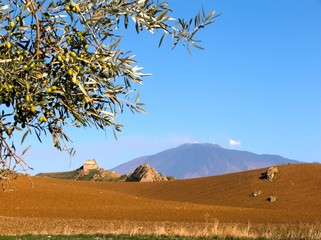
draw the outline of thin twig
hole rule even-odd
[[[40,34],[40,23],[37,15],[37,11],[35,7],[35,4],[33,0],[28,0],[30,4],[30,9],[32,13],[35,18],[36,22],[36,59],[39,60],[40,48],[40,41],[41,43]]]

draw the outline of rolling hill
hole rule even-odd
[[[285,164],[277,167],[278,171],[277,177],[272,181],[260,179],[261,174],[268,169],[261,169],[210,177],[162,182],[143,183],[131,182],[95,182],[66,180],[43,177],[34,177],[20,176],[9,184],[8,188],[16,190],[8,192],[0,191],[1,204],[0,209],[0,234],[8,234],[12,235],[21,234],[92,234],[96,233],[165,234],[218,235],[227,236],[233,234],[240,236],[270,236],[272,240],[278,238],[285,239],[321,239],[320,225],[321,219],[321,164]],[[278,199],[274,202],[267,201],[272,195]],[[253,193],[259,191],[260,195],[254,197]]]
[[[263,154],[261,155],[244,151],[225,149],[216,144],[211,144],[207,143],[203,144],[198,143],[196,144],[185,144],[178,147],[163,151],[154,155],[140,157],[118,166],[110,170],[122,174],[127,174],[134,171],[137,166],[146,163],[153,167],[159,172],[168,176],[174,176],[179,179],[193,178],[211,176],[261,168],[274,165],[293,163],[299,163],[299,161],[289,159],[274,155]]]

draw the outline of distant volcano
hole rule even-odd
[[[203,177],[225,174],[229,173],[262,168],[275,165],[301,163],[298,161],[289,159],[276,155],[261,154],[261,155],[245,151],[225,149],[216,144],[204,143],[197,143],[193,144],[185,144],[178,147],[163,151],[154,155],[140,157],[118,166],[110,170],[122,174],[127,174],[133,172],[137,166],[146,163],[160,172],[168,176],[174,176],[180,179]]]

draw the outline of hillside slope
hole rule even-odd
[[[269,209],[291,211],[301,211],[310,214],[320,208],[321,210],[321,164],[290,164],[288,165],[281,165],[277,166],[279,172],[275,180],[271,181],[259,179],[268,168],[217,176],[182,180],[178,180],[171,183],[146,184],[134,189],[128,189],[125,193],[130,193],[141,197],[161,200],[193,203],[219,206],[261,209]],[[271,204],[266,200],[271,196],[277,197],[277,201]],[[257,197],[253,197],[251,193],[262,191],[261,195]],[[321,211],[317,214],[321,217]]]
[[[275,165],[291,163],[299,163],[298,161],[287,159],[280,156],[264,154],[260,155],[254,153],[243,151],[225,149],[215,144],[185,144],[178,147],[163,151],[154,155],[137,158],[112,169],[111,170],[121,174],[126,174],[133,171],[140,164],[146,163],[154,167],[157,171],[169,176],[175,176],[176,178],[183,179],[201,177],[218,175],[261,168]]]
[[[215,206],[238,207],[252,209],[272,209],[286,211],[302,211],[312,213],[321,208],[321,169],[321,164],[278,165],[279,173],[274,181],[260,180],[261,173],[267,169],[254,170],[211,177],[165,182],[142,183],[122,182],[84,182],[36,177],[31,177],[35,187],[32,188],[27,177],[21,177],[9,184],[18,191],[10,192],[0,192],[2,199],[1,212],[10,215],[26,214],[31,209],[41,208],[43,210],[33,212],[36,214],[42,211],[51,212],[57,215],[63,215],[67,213],[54,211],[54,206],[61,208],[68,208],[67,212],[75,212],[84,210],[87,206],[93,209],[104,203],[106,209],[110,208],[108,200],[113,202],[111,206],[119,205],[114,199],[125,199],[130,202],[122,208],[130,210],[130,204],[136,204],[138,199],[143,199],[143,202],[156,201],[168,202],[180,204],[199,204],[209,206]],[[273,194],[279,199],[274,203],[268,203],[267,198]],[[262,195],[256,198],[251,196],[252,192],[262,190]],[[37,203],[39,198],[43,198],[47,200]],[[80,207],[76,205],[81,202],[85,204]],[[97,204],[90,207],[92,201]],[[22,205],[19,209],[15,207]],[[50,207],[46,209],[48,203]]]
[[[33,187],[28,177],[20,176],[9,184],[8,188],[15,189],[15,191],[5,192],[0,191],[1,202],[0,207],[0,234],[22,234],[31,233],[46,234],[51,232],[62,233],[104,232],[108,232],[107,225],[114,226],[118,224],[138,224],[141,229],[148,229],[151,225],[168,223],[172,226],[190,225],[192,229],[196,226],[208,226],[209,222],[229,223],[250,225],[254,229],[273,224],[289,225],[294,224],[301,226],[308,224],[319,224],[321,220],[321,164],[291,164],[279,166],[277,178],[272,181],[259,179],[261,175],[266,169],[255,170],[211,177],[163,182],[146,183],[126,182],[92,182],[65,180],[42,177],[31,177]],[[278,199],[273,203],[266,200],[272,195]],[[261,191],[261,195],[256,197],[251,194],[256,191]]]

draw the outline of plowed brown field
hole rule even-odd
[[[279,173],[274,181],[266,181],[259,178],[265,169],[244,172],[212,177],[156,183],[98,182],[88,182],[68,180],[62,180],[40,177],[32,177],[33,187],[28,177],[22,176],[8,184],[10,188],[15,187],[15,191],[0,192],[0,234],[51,234],[106,233],[151,233],[156,231],[160,234],[169,234],[175,230],[180,230],[182,234],[192,231],[205,234],[205,228],[211,228],[210,233],[218,233],[218,226],[224,226],[226,235],[227,226],[234,231],[240,231],[246,229],[247,233],[255,229],[275,229],[285,226],[296,227],[311,225],[315,226],[321,224],[321,164],[302,164],[300,165],[287,165],[279,166]],[[271,196],[277,196],[277,201],[272,203],[266,200]],[[256,198],[251,195],[255,190],[263,193]]]

